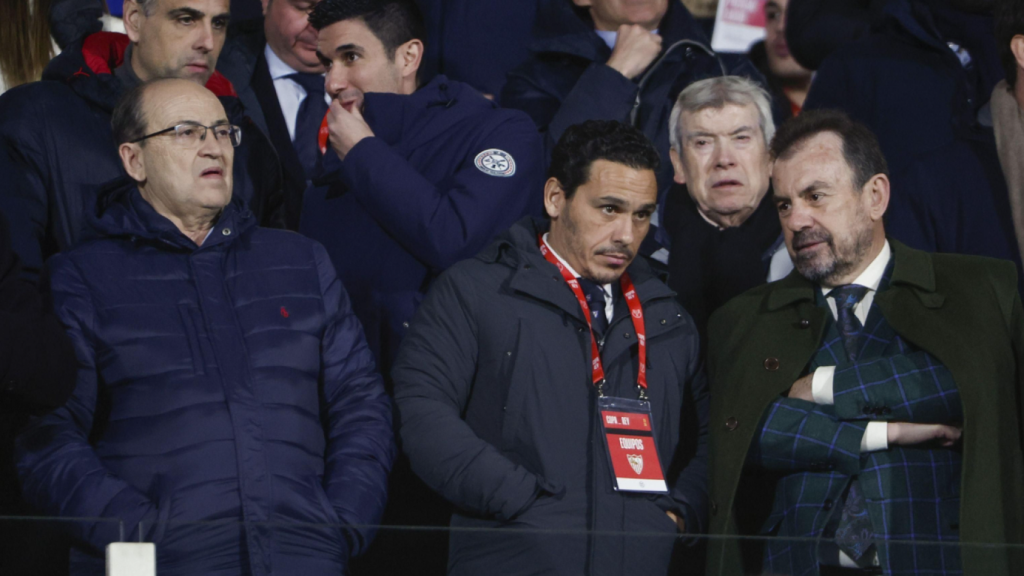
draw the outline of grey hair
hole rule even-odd
[[[147,18],[152,16],[158,0],[134,0],[140,7],[143,13]]]
[[[682,129],[679,123],[682,111],[693,113],[709,108],[721,109],[728,104],[743,106],[753,104],[758,111],[760,127],[767,147],[775,133],[775,126],[771,111],[771,98],[767,91],[758,84],[747,78],[739,76],[719,76],[698,81],[691,84],[680,93],[672,110],[670,118],[670,141],[672,149],[682,151]]]

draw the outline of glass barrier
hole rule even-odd
[[[548,529],[515,525],[514,521],[500,527],[471,526],[464,517],[454,526],[361,526],[292,522],[167,522],[157,526],[127,526],[118,520],[45,518],[28,516],[0,516],[0,573],[4,576],[57,576],[107,573],[111,576],[133,576],[147,572],[112,571],[105,551],[81,545],[81,539],[109,538],[115,542],[151,541],[155,544],[157,575],[200,574],[216,569],[218,574],[252,574],[251,562],[265,562],[265,573],[324,575],[346,573],[356,576],[445,575],[450,564],[458,574],[518,575],[523,573],[657,575],[764,575],[813,574],[815,569],[823,576],[864,576],[874,574],[966,574],[1017,576],[1024,565],[1024,544],[993,544],[891,540],[874,543],[855,564],[841,557],[837,543],[827,539],[760,536],[736,537],[678,534],[669,523],[646,530],[623,532]],[[353,546],[362,553],[345,569],[341,560]],[[368,536],[373,542],[367,549],[363,543]]]

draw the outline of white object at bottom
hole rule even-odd
[[[627,478],[616,478],[619,491],[654,492],[658,492],[662,493],[667,492],[667,486],[664,480],[651,480]]]
[[[156,554],[155,543],[131,543],[117,542],[108,545],[106,551],[106,576],[156,576]]]

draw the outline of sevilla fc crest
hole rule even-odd
[[[626,456],[631,467],[637,475],[641,474],[643,467],[643,456],[638,454],[630,454]]]

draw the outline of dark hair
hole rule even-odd
[[[842,141],[842,149],[843,155],[853,174],[853,183],[859,191],[873,176],[880,174],[888,175],[887,163],[875,136],[866,126],[852,120],[845,113],[838,110],[808,110],[782,124],[776,133],[770,145],[772,158],[778,160],[792,156],[798,146],[807,140],[823,132],[834,132]]]
[[[615,121],[599,120],[589,120],[579,124],[571,126],[565,131],[552,152],[548,177],[556,178],[564,191],[567,199],[572,198],[577,188],[589,180],[591,164],[598,160],[605,160],[624,165],[637,170],[657,170],[660,163],[658,152],[645,135],[635,128]]]
[[[134,141],[145,136],[146,122],[143,111],[144,93],[151,83],[159,80],[144,82],[134,87],[121,97],[112,114],[111,123],[112,130],[116,145]]]
[[[1019,34],[1024,34],[1024,3],[1019,0],[998,0],[995,9],[995,38],[1001,61],[1004,68],[1007,82],[1010,88],[1014,88],[1017,77],[1018,64],[1010,46],[1013,37]]]
[[[338,22],[357,18],[362,20],[370,30],[381,42],[389,59],[393,61],[397,47],[414,39],[425,40],[426,34],[422,13],[412,0],[323,0],[314,7],[308,19],[313,28],[319,31],[326,27]]]

